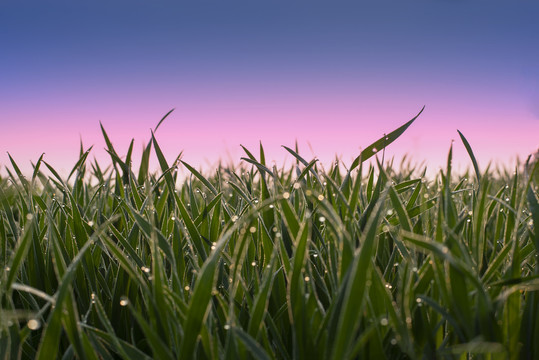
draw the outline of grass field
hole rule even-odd
[[[201,173],[179,159],[165,159],[154,136],[141,157],[131,168],[133,143],[125,156],[119,155],[102,129],[113,165],[105,169],[89,159],[85,149],[67,180],[40,158],[31,177],[24,177],[14,161],[8,168],[9,176],[0,181],[0,353],[6,358],[79,359],[355,359],[499,359],[539,359],[539,233],[534,225],[539,223],[538,187],[532,176],[534,167],[503,172],[481,171],[464,136],[460,137],[469,153],[473,170],[458,177],[451,173],[451,150],[446,169],[433,179],[422,177],[422,169],[393,168],[378,157],[378,166],[365,163],[402,134],[414,119],[366,148],[352,164],[333,165],[326,171],[315,161],[304,160],[295,150],[286,148],[298,161],[290,169],[268,168],[262,147],[254,153],[246,149],[242,166],[207,169]],[[161,171],[148,173],[150,153],[157,155]],[[184,167],[192,174],[185,182],[178,179],[177,167]]]

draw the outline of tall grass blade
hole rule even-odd
[[[405,132],[408,128],[419,116],[423,111],[425,107],[423,107],[417,115],[409,121],[400,127],[366,147],[360,154],[359,156],[355,158],[351,165],[349,169],[351,171],[357,167],[360,163],[365,161],[376,154],[378,151],[382,150],[386,147],[393,142]]]
[[[481,175],[478,164],[472,149],[469,143],[462,133],[458,130],[457,131],[469,155],[473,165],[477,180],[478,185],[480,186],[481,182]]]

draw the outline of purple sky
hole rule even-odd
[[[138,151],[150,137],[150,130],[171,108],[177,108],[155,135],[171,161],[183,149],[185,161],[200,166],[243,156],[240,143],[255,151],[262,140],[269,157],[280,165],[287,154],[279,145],[293,146],[297,139],[302,154],[309,159],[316,155],[326,164],[337,155],[348,165],[362,148],[406,122],[426,104],[426,110],[401,138],[387,149],[386,156],[401,157],[405,152],[418,162],[425,160],[434,171],[444,162],[452,139],[456,139],[454,151],[461,169],[471,165],[455,130],[461,130],[470,142],[483,169],[491,159],[505,165],[536,150],[539,145],[539,1],[293,1],[108,1],[23,1],[7,0],[0,2],[0,167],[8,165],[7,151],[26,169],[44,152],[46,161],[67,172],[77,161],[80,137],[86,146],[94,145],[93,156],[107,163],[99,122],[103,123],[120,154],[124,154],[132,137]]]

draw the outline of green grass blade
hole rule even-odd
[[[184,336],[181,343],[180,352],[181,356],[188,359],[192,358],[197,344],[199,334],[207,318],[212,291],[215,283],[215,279],[218,261],[218,254],[222,245],[218,245],[203,265],[197,278],[191,299],[190,299],[186,318],[183,327],[185,329]]]
[[[233,332],[237,339],[244,344],[255,359],[264,360],[271,360],[272,358],[257,341],[242,329],[238,327],[234,327]]]
[[[183,161],[180,162],[197,178],[216,196],[218,193],[217,189],[203,176],[195,169],[187,163]]]
[[[478,186],[479,185],[481,184],[481,175],[478,164],[472,149],[469,143],[462,133],[458,130],[457,131],[470,157],[476,174]]]
[[[89,249],[93,242],[94,241],[88,241],[80,250],[79,252],[67,268],[60,282],[60,286],[57,292],[56,299],[56,305],[51,313],[46,325],[36,357],[37,360],[45,360],[55,358],[58,351],[58,346],[60,342],[60,338],[62,329],[62,319],[64,316],[64,310],[69,308],[72,304],[68,304],[72,297],[70,289],[76,271],[84,255]],[[79,333],[81,331],[75,331]],[[71,319],[75,320],[79,319]]]
[[[173,108],[164,115],[161,119],[156,126],[153,131],[155,133],[158,129],[160,126],[164,121],[175,109],[176,108]]]
[[[353,347],[353,340],[360,323],[371,271],[372,259],[375,250],[376,238],[378,227],[381,217],[385,196],[383,193],[374,209],[373,214],[369,219],[360,241],[361,245],[354,258],[347,281],[343,284],[345,287],[344,299],[338,315],[338,325],[333,336],[334,341],[331,352],[331,358],[336,360],[346,358]]]
[[[35,220],[31,219],[27,224],[26,228],[22,235],[19,239],[17,243],[10,261],[8,276],[4,286],[5,291],[10,291],[11,287],[23,264],[27,255],[33,240],[34,240]]]
[[[355,158],[350,167],[350,171],[356,168],[360,163],[365,161],[387,146],[393,142],[405,132],[408,128],[419,116],[423,111],[425,107],[423,107],[419,113],[413,118],[409,121],[400,127],[366,147],[360,154],[359,156]]]

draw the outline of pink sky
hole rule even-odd
[[[240,143],[257,154],[259,140],[263,144],[268,158],[280,166],[286,157],[290,165],[291,157],[280,145],[292,147],[297,139],[301,155],[309,160],[315,156],[328,165],[337,154],[347,165],[365,147],[383,135],[395,129],[414,116],[420,107],[403,105],[387,109],[383,103],[360,105],[335,101],[325,103],[321,101],[296,107],[287,104],[267,106],[240,107],[219,105],[203,107],[178,107],[162,125],[155,135],[171,162],[180,151],[184,151],[183,159],[193,165],[208,168],[207,164],[215,164],[220,158],[238,161],[244,155]],[[426,161],[431,172],[445,163],[451,140],[455,140],[454,147],[455,163],[461,170],[470,165],[466,152],[455,129],[461,130],[469,140],[482,168],[490,161],[512,166],[517,155],[523,157],[536,150],[539,127],[532,115],[525,112],[495,111],[485,108],[464,107],[452,109],[427,105],[425,111],[403,135],[386,149],[386,156],[399,158],[407,153],[417,162]],[[154,110],[146,113],[138,109],[106,109],[111,115],[86,114],[78,109],[57,111],[49,109],[19,114],[18,120],[2,133],[1,144],[26,171],[30,171],[29,159],[35,161],[43,151],[46,160],[65,173],[77,162],[80,135],[85,146],[94,145],[92,155],[105,164],[109,161],[99,126],[101,120],[118,152],[124,156],[131,138],[135,139],[137,153],[149,139],[150,131],[165,112],[157,109],[161,106],[148,106]],[[0,159],[5,165],[8,159],[5,152]],[[35,123],[34,118],[44,119]],[[43,117],[44,112],[51,117]],[[68,119],[78,119],[74,123]],[[385,105],[391,107],[389,100]]]

